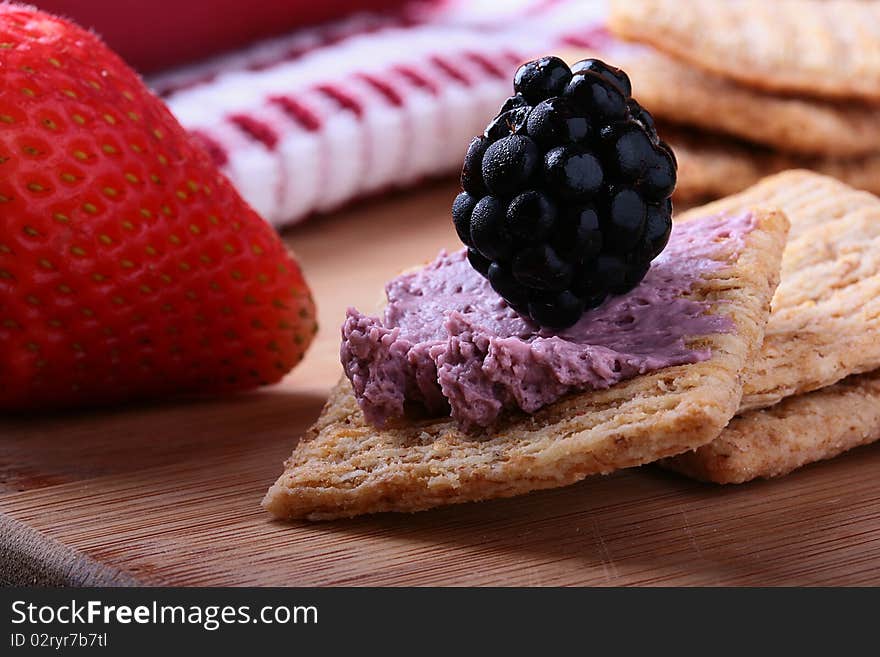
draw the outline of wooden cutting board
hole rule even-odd
[[[508,500],[459,506],[411,515],[385,515],[321,524],[275,522],[258,505],[301,432],[317,417],[329,387],[339,378],[338,328],[347,305],[378,308],[383,282],[402,268],[434,257],[439,249],[457,245],[448,212],[455,188],[441,182],[419,192],[375,202],[310,222],[285,236],[298,253],[319,302],[321,331],[307,358],[281,385],[230,399],[146,404],[104,411],[0,420],[0,583],[196,585],[361,585],[874,584],[880,583],[880,447],[867,447],[776,481],[726,487],[699,484],[649,466],[589,480],[577,485]]]

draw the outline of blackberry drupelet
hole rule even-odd
[[[514,92],[482,135],[474,138],[468,148],[461,174],[462,193],[456,197],[452,213],[456,231],[468,250],[468,261],[517,312],[548,328],[563,329],[577,322],[586,310],[601,304],[608,295],[625,293],[640,283],[652,261],[665,247],[672,229],[670,198],[676,183],[676,160],[670,148],[658,138],[652,116],[633,99],[631,83],[625,72],[596,59],[586,59],[569,68],[559,57],[544,57],[521,66],[514,77]]]

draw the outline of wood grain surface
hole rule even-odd
[[[453,507],[412,515],[383,515],[319,524],[275,522],[258,505],[301,432],[316,418],[330,385],[339,377],[338,330],[346,306],[378,308],[383,282],[402,268],[432,258],[440,248],[457,245],[447,211],[455,192],[451,183],[439,183],[414,193],[366,203],[333,216],[317,219],[284,235],[300,256],[319,303],[321,331],[306,360],[279,386],[223,400],[187,400],[50,416],[0,419],[0,582],[7,584],[288,585],[677,585],[880,584],[880,486],[876,485],[880,446],[859,449],[839,459],[806,468],[780,480],[727,488],[701,484],[649,467],[593,478],[574,486],[507,500]]]

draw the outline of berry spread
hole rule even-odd
[[[514,78],[515,95],[508,99],[480,137],[473,138],[466,153],[461,176],[462,191],[454,201],[452,213],[457,233],[468,249],[468,261],[515,310],[547,328],[564,328],[575,324],[587,309],[598,306],[607,296],[631,291],[647,273],[651,262],[665,247],[671,227],[671,196],[676,180],[676,161],[669,147],[658,138],[651,116],[633,99],[630,81],[624,72],[595,59],[582,60],[570,68],[559,57],[545,57],[520,66]]]
[[[370,317],[350,308],[342,329],[341,361],[367,420],[380,427],[390,419],[404,416],[405,403],[417,403],[433,415],[450,414],[467,430],[491,426],[505,410],[533,412],[571,392],[608,388],[615,383],[669,366],[703,361],[712,354],[689,348],[685,339],[733,330],[729,319],[707,313],[708,304],[683,297],[697,284],[701,276],[725,265],[716,258],[720,241],[741,250],[743,237],[754,228],[752,216],[744,214],[731,217],[708,217],[676,225],[665,251],[655,260],[639,286],[586,312],[571,328],[551,331],[518,313],[490,288],[489,282],[469,264],[465,250],[441,255],[422,269],[396,277],[385,286],[388,300],[383,319]]]

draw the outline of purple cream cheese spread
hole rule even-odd
[[[424,268],[400,275],[386,285],[387,302],[383,319],[367,316],[350,307],[342,329],[341,361],[368,422],[378,426],[404,414],[405,402],[417,403],[433,415],[450,414],[467,431],[491,426],[505,410],[536,411],[569,393],[604,388],[633,377],[675,365],[699,362],[712,356],[709,351],[688,349],[685,339],[730,331],[734,325],[729,319],[707,313],[708,304],[681,296],[691,290],[702,275],[724,265],[712,257],[721,242],[733,243],[735,252],[742,248],[742,239],[755,225],[750,213],[729,217],[709,217],[675,225],[669,243],[638,287],[628,293],[607,299],[602,305],[585,313],[575,326],[554,333],[518,315],[469,264],[464,250],[449,254],[443,252]]]

